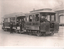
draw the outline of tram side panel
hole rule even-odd
[[[59,29],[59,23],[57,22],[51,22],[50,25],[50,31],[53,31],[54,33],[58,33]]]
[[[3,24],[2,29],[8,31],[10,30],[10,23],[11,19],[9,18],[4,18],[4,20]],[[13,31],[16,27],[15,22],[11,22],[13,23]],[[14,19],[14,21],[15,21],[15,20]]]
[[[10,18],[4,18],[2,29],[5,30],[9,30],[10,26],[10,22],[7,20]]]
[[[4,30],[9,30],[10,28],[10,22],[4,22],[2,28]]]

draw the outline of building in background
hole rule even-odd
[[[64,9],[55,11],[56,13],[56,21],[59,22],[60,25],[64,25],[64,10],[62,10]]]

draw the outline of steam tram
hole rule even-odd
[[[20,32],[20,33],[34,34],[38,36],[41,36],[41,35],[49,35],[50,34],[50,35],[53,35],[54,33],[58,32],[59,29],[59,23],[56,22],[56,16],[55,16],[55,12],[50,10],[49,11],[46,9],[45,10],[35,10],[35,11],[32,11],[30,13],[26,14],[24,16],[23,15],[22,16],[14,17],[15,18],[15,21],[14,22],[12,21],[14,23],[14,27],[13,28],[16,31]],[[22,31],[20,29],[19,23],[21,19],[23,19],[24,23],[22,23],[23,24]],[[18,19],[18,25],[17,28],[15,27]],[[8,24],[8,23],[4,22],[4,25],[3,26],[6,26],[5,23]],[[7,28],[3,27],[3,29],[7,29]],[[4,20],[6,19],[4,18]],[[13,17],[12,17],[13,18]],[[14,19],[13,20],[14,20]],[[10,23],[10,22],[9,22]],[[8,26],[8,25],[7,25]],[[15,28],[15,29],[14,28]]]

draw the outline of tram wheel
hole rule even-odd
[[[46,32],[42,32],[44,33],[41,35],[46,36],[47,35]]]
[[[32,32],[30,30],[29,35],[32,35]]]
[[[17,30],[15,30],[15,33],[19,33],[19,31]]]
[[[25,32],[21,31],[18,33],[22,34]]]
[[[37,36],[41,36],[42,35],[41,32],[38,31],[36,34]]]
[[[2,29],[5,31],[7,31],[7,29]]]
[[[54,35],[54,32],[53,32],[49,35]]]
[[[31,30],[27,30],[28,35],[32,35]]]

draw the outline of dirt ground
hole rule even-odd
[[[0,25],[0,46],[36,46],[49,47],[63,47],[64,45],[64,27],[62,26],[58,27],[60,28],[58,33],[56,33],[52,36],[42,36],[40,37],[32,35],[22,34],[18,34],[16,33],[10,34],[10,32],[4,31],[1,29],[2,26]]]

